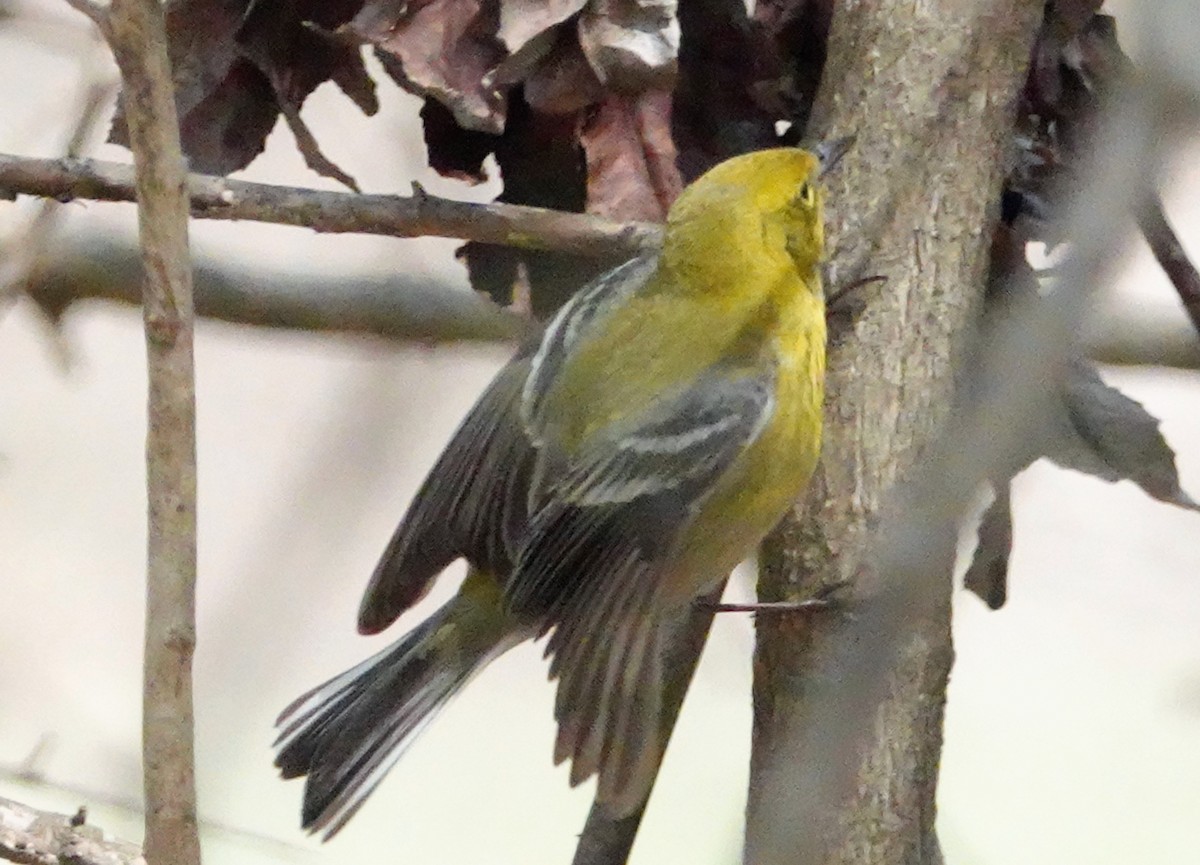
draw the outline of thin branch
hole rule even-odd
[[[40,810],[0,797],[0,858],[21,865],[123,865],[145,865],[140,849],[134,844],[108,837],[99,829],[86,825],[86,811],[82,808],[74,817]]]
[[[665,750],[673,731],[711,628],[716,606],[727,584],[727,580],[706,596],[700,598],[692,614],[681,628],[671,635],[667,648],[664,667],[672,671],[666,682],[660,728]],[[615,818],[609,815],[602,806],[594,803],[579,838],[571,865],[624,865],[628,860],[647,806],[651,790],[636,810],[627,816]]]
[[[194,273],[195,315],[236,324],[327,333],[357,334],[433,344],[468,340],[509,341],[523,337],[530,327],[529,321],[502,308],[476,292],[455,289],[439,281],[408,276],[344,279],[283,274],[276,276],[215,263],[196,265]],[[26,293],[52,321],[60,319],[74,303],[96,300],[140,305],[141,260],[135,250],[114,241],[96,241],[59,250],[54,260],[46,262],[24,286]]]
[[[143,681],[143,772],[146,809],[145,856],[150,865],[199,865],[200,847],[196,813],[192,665],[195,642],[196,527],[196,465],[192,279],[188,238],[187,174],[181,148],[163,13],[159,0],[113,0],[105,16],[95,15],[111,48],[121,74],[138,207],[139,234],[144,268],[143,311],[148,367],[148,422],[146,446],[148,507],[147,596]]]
[[[23,797],[27,794],[32,798],[49,794],[60,800],[67,796],[81,803],[80,810],[99,806],[109,813],[120,812],[120,816],[133,819],[144,818],[141,796],[134,793],[123,794],[108,790],[100,790],[82,785],[49,780],[39,771],[27,771],[28,759],[17,767],[0,764],[0,781],[11,787],[15,785]],[[292,865],[317,861],[321,853],[300,843],[282,839],[244,826],[211,819],[200,819],[202,834],[250,843],[260,848],[274,848],[280,859]],[[113,843],[113,839],[105,833],[106,843]],[[82,865],[82,863],[68,862],[63,865]],[[0,799],[0,812],[4,801]],[[90,834],[96,830],[83,830]],[[7,858],[0,853],[0,859]]]
[[[365,195],[262,184],[194,174],[187,177],[192,216],[205,219],[248,220],[310,228],[319,232],[372,234],[408,238],[426,236],[449,237],[520,248],[556,251],[603,259],[620,260],[660,244],[661,227],[644,223],[623,223],[591,216],[517,205],[461,203],[420,192],[415,196]],[[134,201],[133,171],[129,166],[114,162],[80,159],[37,159],[0,154],[0,197],[26,194],[69,201],[78,199],[124,202]]]
[[[9,301],[20,293],[28,282],[35,278],[39,268],[45,264],[45,250],[55,236],[62,214],[62,209],[58,202],[49,199],[44,201],[19,237],[5,245],[4,254],[0,261],[0,304]],[[76,157],[102,116],[102,108],[107,105],[115,90],[116,82],[104,79],[93,79],[88,81],[82,95],[76,123],[67,142],[66,153],[68,157]]]
[[[1134,366],[1139,365],[1173,367],[1184,369],[1200,369],[1200,341],[1190,323],[1146,316],[1122,317],[1118,313],[1101,318],[1094,331],[1087,335],[1084,347],[1084,356],[1099,363]]]
[[[1138,213],[1138,225],[1155,258],[1174,286],[1189,317],[1198,334],[1200,334],[1200,273],[1191,261],[1166,217],[1161,200],[1156,194],[1146,202]]]
[[[276,275],[214,263],[196,265],[194,274],[195,314],[226,323],[333,334],[363,335],[391,340],[442,343],[465,341],[507,341],[521,338],[530,324],[522,317],[499,307],[474,292],[458,291],[440,282],[407,277],[334,279],[285,274]],[[135,253],[119,242],[97,239],[57,249],[55,259],[43,261],[24,287],[29,297],[52,319],[62,318],[76,301],[140,304],[140,261]],[[1200,369],[1200,343],[1190,325],[1137,316],[1133,319],[1103,318],[1087,338],[1085,356],[1105,364],[1166,366],[1187,369]]]

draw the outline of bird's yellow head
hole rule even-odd
[[[824,254],[823,193],[819,180],[823,166],[818,156],[800,148],[774,148],[738,156],[718,164],[687,187],[673,205],[668,216],[663,254],[672,266],[679,264],[691,270],[684,261],[700,255],[727,264],[731,272],[755,265],[791,265],[804,277],[814,273]]]

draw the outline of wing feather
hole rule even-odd
[[[588,329],[622,301],[646,285],[658,264],[657,255],[652,253],[634,258],[600,276],[578,293],[562,307],[547,327],[538,350],[532,360],[531,370],[524,388],[522,400],[522,418],[534,441],[540,443],[545,426],[542,410],[547,396],[566,359]]]
[[[556,486],[559,496],[582,505],[627,502],[686,486],[705,491],[758,434],[773,412],[774,375],[732,375],[719,367],[706,373],[692,386],[677,397],[656,405],[653,410],[626,422],[615,424],[588,443]]]
[[[369,582],[359,612],[359,630],[370,634],[384,629],[425,594],[435,577],[454,560],[463,556],[479,568],[503,575],[509,570],[528,518],[526,492],[537,455],[520,422],[520,396],[531,365],[528,354],[516,358],[502,369],[461,424],[414,499],[394,533]]]
[[[677,395],[597,432],[573,455],[539,453],[542,491],[505,591],[509,605],[516,613],[539,617],[553,632],[547,647],[551,677],[559,680],[555,714],[560,726],[555,747],[556,761],[572,759],[572,784],[599,773],[598,799],[617,813],[629,813],[647,794],[662,753],[661,722],[663,647],[676,617],[691,611],[656,610],[656,591],[677,539],[703,499],[768,422],[774,409],[774,369],[752,370],[726,363],[708,370]]]

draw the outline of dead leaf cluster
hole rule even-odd
[[[1018,115],[1012,168],[1003,194],[1002,219],[993,240],[991,273],[983,327],[985,334],[1002,318],[1011,302],[1040,296],[1039,275],[1028,260],[1028,243],[1039,240],[1051,249],[1072,239],[1055,233],[1062,220],[1055,219],[1071,195],[1090,179],[1085,175],[1087,160],[1106,101],[1132,67],[1118,44],[1115,19],[1098,13],[1102,0],[1058,0],[1047,4],[1047,14],[1033,56]],[[1010,480],[1039,458],[1111,482],[1130,480],[1156,500],[1198,511],[1200,507],[1181,489],[1174,454],[1159,430],[1159,422],[1140,404],[1104,382],[1093,364],[1076,356],[1048,388],[1049,422],[1001,476],[991,479],[995,498],[982,517],[977,548],[965,578],[966,586],[994,609],[1006,602],[1008,563],[1014,541]],[[1195,273],[1162,215],[1161,204],[1154,200],[1131,207],[1153,248],[1168,245],[1179,268]],[[1185,284],[1173,278],[1182,295],[1188,288]],[[1147,224],[1155,225],[1155,233],[1145,232]]]

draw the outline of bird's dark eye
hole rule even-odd
[[[801,185],[798,194],[798,200],[805,206],[810,207],[814,205],[815,201],[815,192],[812,184],[806,182]]]

